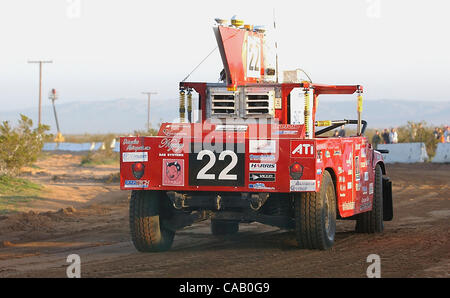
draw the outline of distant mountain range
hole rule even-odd
[[[56,103],[56,107],[62,134],[105,133],[127,133],[145,129],[147,121],[147,101],[134,99],[118,99],[106,101]],[[385,128],[403,125],[410,121],[418,122],[425,121],[429,124],[436,125],[450,124],[450,102],[433,102],[397,100],[368,100],[364,102],[363,119],[367,120],[370,128]],[[356,119],[356,101],[338,101],[327,99],[320,99],[317,117],[318,120]],[[155,101],[151,103],[151,123],[154,128],[161,122],[170,122],[178,117],[178,101],[174,99],[165,101]],[[37,123],[37,107],[20,110],[0,111],[0,121],[10,121],[15,124],[21,113],[31,118]],[[51,105],[42,107],[42,118],[44,123],[52,126],[52,132],[57,131]]]

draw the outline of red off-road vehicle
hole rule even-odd
[[[221,83],[180,82],[180,120],[175,123],[164,123],[155,137],[122,137],[120,141],[121,163],[121,190],[131,190],[130,209],[130,226],[133,243],[139,251],[164,251],[171,247],[176,231],[201,220],[211,219],[211,231],[216,235],[238,233],[240,223],[258,222],[286,229],[294,229],[299,248],[326,249],[333,245],[336,231],[336,219],[356,220],[356,232],[377,233],[383,231],[383,222],[393,218],[392,189],[381,154],[372,148],[364,134],[367,123],[361,119],[363,87],[359,85],[333,86],[292,79],[293,72],[285,72],[284,82],[278,82],[278,72],[269,54],[265,33],[248,27],[217,25],[214,30],[224,67]],[[315,116],[321,94],[357,94],[356,120],[316,121]],[[328,137],[328,132],[342,126],[356,124],[356,135],[344,137]],[[194,91],[199,95],[194,99],[199,109],[192,110],[192,95]],[[187,95],[187,119],[185,119]]]

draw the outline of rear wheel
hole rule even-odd
[[[171,216],[170,215],[170,210],[164,195],[163,193],[156,191],[132,191],[130,201],[130,211],[129,215],[130,225],[130,229],[133,243],[137,250],[141,252],[156,252],[169,250],[173,242],[175,232],[165,228],[161,221]]]
[[[239,230],[239,222],[234,221],[220,220],[216,220],[212,219],[211,222],[211,231],[213,235],[225,235],[236,234]]]
[[[324,250],[330,248],[334,243],[336,228],[336,198],[334,185],[330,173],[325,170],[322,180],[322,186],[319,192],[307,192],[294,194],[295,222],[295,230],[297,242],[300,248],[313,249],[319,249]]]
[[[363,213],[357,215],[356,226],[355,231],[361,233],[379,233],[383,232],[384,228],[383,217],[383,193],[382,172],[381,168],[379,164],[377,164],[375,170],[374,188],[373,203],[372,210],[367,212]]]

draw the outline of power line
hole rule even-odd
[[[155,95],[159,93],[155,92],[142,92],[142,94],[144,94],[148,96],[148,103],[147,120],[147,130],[150,131],[150,101],[151,95],[155,94]]]
[[[38,121],[38,125],[42,124],[41,123],[41,114],[42,96],[42,64],[47,63],[53,63],[53,61],[38,60],[36,61],[28,61],[28,63],[38,63],[39,65],[39,104]]]

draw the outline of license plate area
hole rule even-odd
[[[189,177],[189,185],[194,186],[228,186],[241,187],[245,186],[245,143],[235,143],[233,144],[216,144],[213,146],[203,146],[203,144],[191,144],[191,149],[189,155],[189,165],[188,169]]]

